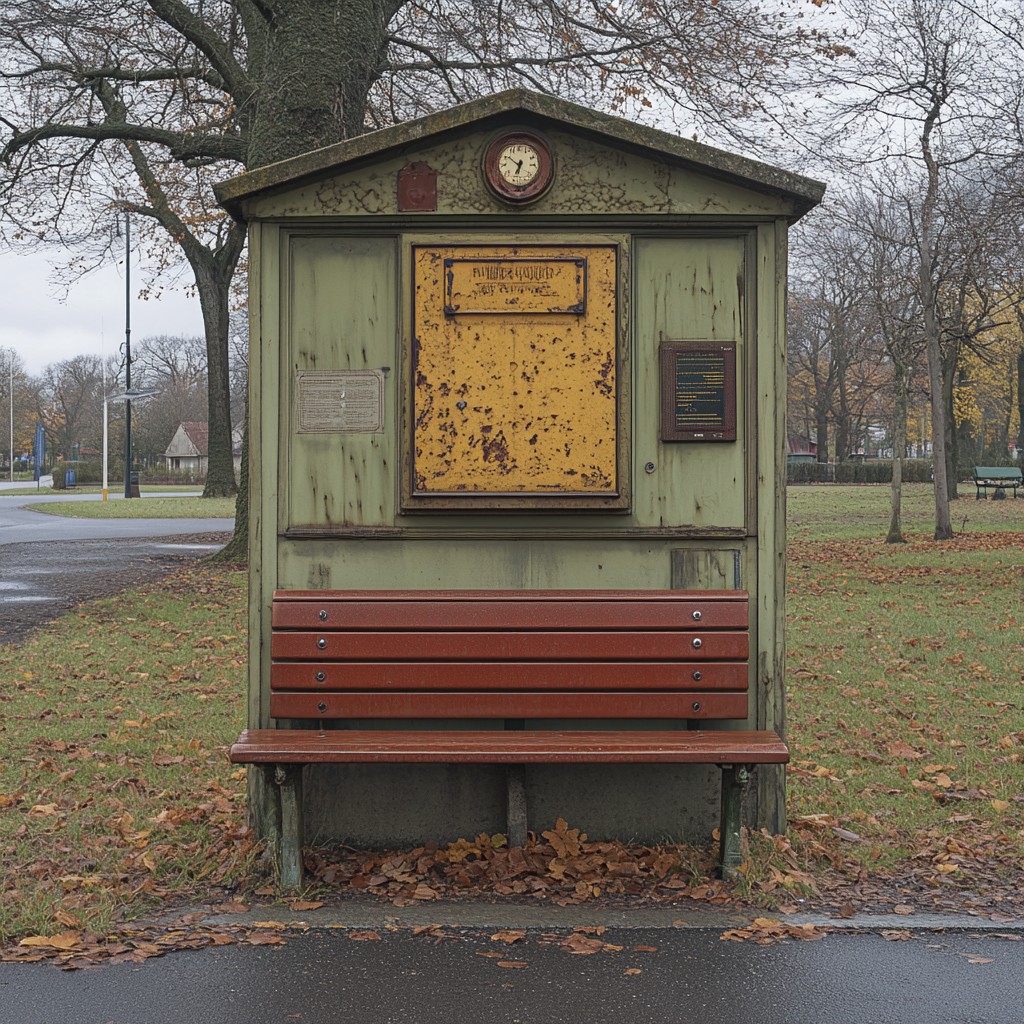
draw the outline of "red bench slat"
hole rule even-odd
[[[616,692],[580,694],[559,692],[405,692],[392,690],[383,692],[276,692],[271,697],[270,714],[278,719],[471,718],[540,718],[705,719],[745,719],[747,715],[747,693],[683,692],[650,693]]]
[[[514,693],[526,690],[577,690],[577,700],[585,700],[586,691],[618,690],[651,691],[674,689],[746,690],[749,684],[746,663],[639,663],[631,662],[487,663],[345,662],[323,663],[284,662],[272,664],[272,690],[305,689],[344,689],[503,690]],[[322,681],[316,678],[318,673],[325,675]]]
[[[653,662],[673,659],[694,660],[747,660],[749,647],[747,633],[736,631],[653,632],[633,631],[608,633],[497,631],[461,632],[442,630],[427,632],[375,632],[275,631],[272,637],[271,652],[273,659],[311,660],[340,659],[347,661],[370,660],[450,661],[585,660],[630,660]]]

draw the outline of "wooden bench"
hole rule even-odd
[[[1005,492],[1005,488],[1012,487],[1014,499],[1017,497],[1017,489],[1022,486],[1022,470],[1018,467],[993,467],[975,466],[974,471],[974,482],[976,486],[976,501],[988,496],[986,491],[991,488],[997,491],[1001,489]]]
[[[262,765],[279,790],[275,828],[281,885],[302,884],[302,765],[314,763],[473,763],[509,765],[508,822],[510,844],[522,845],[526,837],[524,772],[527,764],[578,763],[701,763],[721,766],[720,863],[725,876],[733,875],[740,862],[740,796],[753,764],[788,762],[788,749],[775,731],[698,728],[706,720],[745,720],[748,712],[748,596],[742,591],[300,591],[275,593],[272,612],[270,715],[278,721],[299,720],[306,728],[246,729],[231,749],[232,762]],[[483,719],[487,729],[367,729],[358,719]],[[563,729],[534,727],[567,719],[647,720],[642,728]],[[674,728],[651,729],[652,720],[671,720]]]

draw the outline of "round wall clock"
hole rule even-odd
[[[552,153],[547,143],[537,135],[529,132],[518,131],[501,134],[490,142],[484,154],[483,166],[484,178],[490,190],[498,197],[508,202],[523,203],[537,200],[552,184],[554,167]]]

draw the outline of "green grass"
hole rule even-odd
[[[6,753],[0,764],[0,938],[81,928],[102,934],[124,916],[133,917],[165,899],[206,894],[210,887],[247,875],[250,842],[244,828],[244,773],[229,766],[225,752],[243,724],[245,644],[244,573],[195,566],[171,578],[129,594],[84,606],[18,646],[0,647],[0,670],[6,683],[0,697],[0,740]]]
[[[973,497],[955,502],[954,522],[966,518],[966,527],[950,542],[929,541],[928,486],[916,486],[907,497],[913,542],[906,545],[885,545],[887,488],[792,488],[788,588],[788,707],[792,753],[790,808],[794,823],[826,815],[864,841],[843,847],[842,855],[861,865],[891,867],[921,857],[941,876],[967,879],[975,853],[991,864],[1020,864],[1024,855],[1024,706],[1020,693],[1024,675],[1024,605],[1024,501],[976,502]],[[950,842],[961,852],[949,856]]]
[[[809,485],[789,487],[787,494],[787,521],[790,540],[808,540],[816,542],[857,538],[886,538],[891,509],[889,485]],[[990,531],[1024,531],[1024,499],[995,501],[976,501],[974,485],[960,484],[961,497],[950,503],[950,517],[954,532],[958,536]],[[934,534],[934,499],[931,484],[908,484],[903,487],[901,513],[904,533],[911,539],[928,539]]]
[[[887,872],[915,876],[922,891],[1020,889],[1024,859],[1024,601],[1024,501],[956,502],[954,521],[967,517],[967,525],[949,542],[931,542],[930,489],[920,485],[906,489],[909,545],[886,546],[887,487],[800,487],[789,491],[791,530],[788,578],[788,685],[790,841],[752,836],[753,859],[783,858],[784,875],[800,880],[812,868],[817,884]],[[102,933],[168,899],[200,900],[217,888],[258,880],[245,830],[244,773],[227,763],[226,750],[244,723],[245,575],[206,563],[112,600],[85,605],[19,646],[0,647],[0,745],[0,939],[80,927]],[[142,500],[122,503],[133,508],[161,504]]]
[[[106,519],[145,518],[232,518],[235,514],[235,498],[168,497],[164,498],[147,498],[123,499],[105,502],[99,501],[50,502],[26,505],[30,509],[55,515],[76,518]]]

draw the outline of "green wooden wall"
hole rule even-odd
[[[749,726],[780,728],[784,722],[784,309],[787,206],[784,200],[550,130],[561,159],[551,194],[530,210],[503,211],[479,185],[479,136],[455,139],[253,201],[251,208],[251,475],[252,487],[250,722],[268,725],[269,603],[274,588],[743,588],[751,593],[752,659]],[[413,244],[505,244],[512,240],[566,245],[599,242],[619,246],[619,392],[630,413],[622,456],[633,487],[628,512],[402,512],[400,497],[409,390],[410,254]],[[360,843],[399,843],[503,828],[503,774],[474,768],[310,768],[310,833]],[[718,773],[700,768],[591,768],[534,768],[527,773],[532,822],[544,827],[559,814],[591,832],[655,840],[673,836],[707,840],[714,818]],[[733,341],[737,355],[737,442],[660,443],[658,345],[665,340]],[[385,426],[382,433],[300,433],[296,431],[295,377],[306,370],[367,370],[383,373]],[[414,158],[441,168],[437,214],[398,216],[392,196],[395,172]],[[779,828],[784,820],[782,774],[761,768],[749,812],[756,824]],[[254,790],[257,824],[262,796]]]

